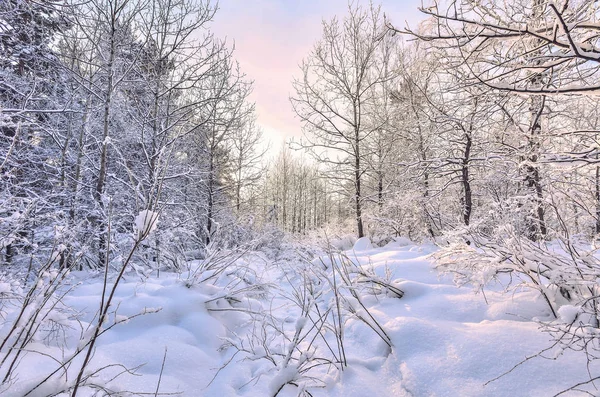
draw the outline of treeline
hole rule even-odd
[[[344,196],[345,211],[351,210],[357,235],[407,235],[413,238],[437,238],[469,227],[493,233],[494,229],[511,226],[517,234],[535,242],[567,235],[593,236],[600,231],[600,169],[598,165],[598,98],[583,94],[597,90],[596,28],[597,4],[565,5],[557,17],[551,2],[522,0],[505,5],[458,5],[446,14],[442,5],[423,11],[427,19],[414,31],[401,29],[385,19],[382,9],[374,5],[350,5],[346,16],[323,23],[323,35],[302,63],[291,102],[304,127],[305,137],[296,147],[305,149],[319,167],[330,189]],[[559,39],[525,30],[533,25],[545,32],[553,32]],[[497,13],[500,20],[491,29],[485,23]],[[468,18],[469,11],[483,16],[474,22]],[[566,20],[567,28],[556,27],[561,18]]]
[[[272,224],[290,233],[305,233],[331,223],[348,232],[384,239],[395,235],[446,241],[459,234],[465,243],[500,235],[503,229],[534,242],[577,236],[588,239],[600,231],[600,171],[597,146],[597,98],[588,94],[598,87],[593,4],[566,5],[562,11],[546,1],[513,1],[510,5],[462,5],[450,14],[432,9],[423,10],[429,18],[412,32],[393,25],[376,5],[349,5],[347,15],[323,23],[323,35],[301,65],[290,102],[304,126],[305,137],[268,161],[249,95],[253,86],[236,64],[231,48],[209,31],[217,6],[209,1],[175,0],[96,0],[83,3],[10,1],[0,3],[0,219],[0,254],[3,262],[47,258],[50,251],[60,251],[57,261],[64,265],[74,261],[93,267],[105,262],[112,244],[121,244],[132,230],[135,216],[144,209],[161,213],[157,232],[143,247],[148,262],[177,265],[191,251],[203,251],[209,245],[235,246],[257,225]],[[519,31],[532,26],[555,30],[558,38]],[[491,33],[485,22],[496,13],[502,16]],[[474,22],[465,16],[471,11],[483,16]],[[571,23],[559,30],[561,18]]]
[[[261,133],[255,124],[254,105],[247,100],[253,86],[236,63],[231,46],[211,33],[210,24],[218,7],[208,0],[96,0],[82,2],[9,0],[0,2],[0,259],[8,265],[17,261],[36,264],[50,257],[63,267],[74,263],[95,267],[109,261],[120,260],[113,247],[129,243],[125,237],[131,235],[135,217],[142,209],[160,213],[158,232],[146,244],[146,258],[156,264],[179,261],[173,253],[205,248],[227,225],[233,223],[260,171]]]

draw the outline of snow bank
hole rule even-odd
[[[387,277],[406,294],[400,299],[365,294],[362,299],[374,319],[383,326],[393,345],[391,349],[358,317],[351,317],[345,322],[344,340],[348,364],[343,372],[329,371],[320,376],[325,388],[309,389],[313,396],[359,397],[364,396],[546,396],[556,394],[579,380],[585,380],[586,358],[566,351],[555,360],[533,359],[488,384],[520,362],[550,345],[549,335],[540,332],[533,318],[545,315],[543,304],[531,290],[505,295],[500,287],[487,289],[484,296],[468,288],[456,288],[449,277],[439,275],[434,269],[428,256],[435,248],[410,244],[373,248],[368,239],[360,239],[354,244],[355,260],[382,278]],[[270,354],[284,357],[291,339],[282,339],[267,326],[268,315],[282,319],[282,327],[295,334],[312,328],[314,319],[293,309],[289,302],[300,291],[302,266],[312,266],[304,262],[269,263],[259,256],[241,258],[247,267],[245,295],[231,295],[233,269],[223,273],[224,280],[204,285],[188,284],[179,275],[162,273],[160,279],[126,279],[117,291],[115,302],[118,312],[109,321],[120,323],[100,337],[91,370],[117,362],[130,368],[142,365],[137,372],[143,376],[123,375],[111,381],[116,369],[102,372],[96,381],[113,390],[155,394],[166,348],[167,353],[160,389],[161,393],[179,393],[183,396],[266,396],[280,390],[278,397],[297,396],[301,390],[285,382],[296,382],[302,375],[301,360],[286,366],[276,366],[264,358]],[[83,325],[92,320],[102,291],[101,279],[87,278],[81,280],[84,284],[65,298],[65,304],[84,314]],[[21,396],[33,382],[56,364],[50,359],[27,353],[21,364],[18,382],[2,394],[10,397]],[[238,337],[250,349],[250,335],[260,336],[261,344],[252,346],[254,354],[236,353],[229,342]],[[60,358],[62,347],[39,341],[31,347]],[[574,320],[577,313],[576,308],[564,306],[559,312],[562,321]],[[67,334],[66,343],[75,346],[80,336],[76,326]],[[42,393],[50,393],[66,385],[61,379],[46,385]],[[259,282],[272,285],[275,295],[269,295]],[[321,303],[329,303],[335,308],[335,302],[329,294]],[[158,310],[154,313],[132,318],[136,313]],[[302,352],[305,360],[317,352]],[[332,271],[317,263],[319,272]],[[323,337],[329,337],[332,330],[323,330]],[[361,308],[356,314],[367,315]]]
[[[353,247],[353,251],[357,252],[358,251],[364,251],[368,250],[373,249],[373,245],[368,237],[364,237],[360,238],[355,242]]]

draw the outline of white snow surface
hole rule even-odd
[[[156,229],[158,221],[159,214],[155,212],[148,210],[143,210],[135,217],[134,224],[134,231],[136,235],[136,238],[140,238],[150,233]]]
[[[392,243],[383,248],[373,248],[368,241],[358,240],[348,256],[382,277],[388,275],[405,294],[402,298],[379,296],[365,296],[364,301],[371,313],[390,336],[393,346],[391,351],[376,334],[362,322],[352,318],[347,320],[345,332],[348,366],[340,375],[333,371],[319,375],[327,387],[310,389],[312,396],[548,396],[553,395],[586,378],[585,357],[568,351],[554,360],[533,358],[506,375],[486,385],[491,380],[510,370],[513,366],[550,345],[550,336],[540,331],[534,318],[547,318],[548,312],[542,300],[534,292],[526,290],[505,294],[500,286],[487,289],[484,296],[468,288],[456,288],[451,276],[439,275],[428,256],[436,250],[434,246]],[[249,331],[249,316],[238,310],[234,300],[219,299],[228,290],[217,282],[190,283],[190,274],[161,274],[159,278],[153,277],[143,280],[134,274],[127,276],[118,289],[114,306],[119,310],[108,321],[120,323],[100,337],[90,370],[116,362],[130,368],[142,365],[136,372],[143,376],[123,375],[110,382],[117,369],[104,371],[97,380],[115,390],[125,390],[155,394],[165,349],[167,353],[160,386],[161,393],[179,393],[183,396],[272,396],[284,382],[295,380],[297,363],[286,367],[277,367],[261,357],[259,345],[254,356],[239,354],[232,358],[235,350],[223,343]],[[259,278],[281,291],[291,293],[293,260],[280,267],[265,255],[253,253],[238,260],[256,271],[246,279]],[[64,299],[65,305],[83,313],[83,322],[92,320],[102,292],[102,277],[90,278],[74,273],[73,282],[84,282]],[[305,316],[282,303],[285,299],[261,296],[259,292],[253,297],[245,296],[240,304],[257,311],[269,311],[289,324],[292,336],[311,325]],[[3,396],[19,397],[45,373],[57,364],[48,358],[30,352],[20,365],[19,378]],[[34,396],[46,396],[64,386],[64,377],[41,387]],[[60,347],[40,341],[33,345],[39,351],[60,356]],[[67,330],[66,344],[76,346],[81,335],[76,329]],[[278,396],[298,396],[299,390],[296,386],[285,385]],[[144,311],[155,311],[160,311],[126,320],[131,316]],[[571,310],[565,308],[561,315],[571,316]],[[0,338],[8,331],[0,327]]]
[[[367,237],[362,237],[357,240],[354,244],[353,249],[355,251],[365,251],[373,248],[373,247],[369,238]]]

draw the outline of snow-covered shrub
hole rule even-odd
[[[558,309],[566,303],[579,302],[594,296],[597,287],[596,280],[600,273],[600,264],[595,257],[596,249],[575,244],[567,239],[558,239],[552,242],[540,241],[532,241],[520,235],[509,225],[494,228],[492,234],[476,233],[476,228],[469,229],[459,237],[458,233],[451,237],[454,242],[441,248],[435,255],[439,268],[454,273],[456,282],[460,285],[470,284],[480,289],[503,274],[511,276],[510,280],[515,286],[537,289],[544,298],[553,317],[557,317]]]
[[[76,314],[62,303],[62,297],[70,292],[71,288],[64,288],[63,284],[69,274],[69,270],[65,268],[58,270],[56,265],[60,252],[55,251],[44,265],[36,272],[36,276],[33,282],[28,283],[29,287],[24,289],[16,280],[1,283],[2,292],[0,296],[3,302],[9,300],[10,309],[6,314],[6,321],[1,333],[0,346],[0,372],[1,382],[0,390],[10,385],[18,376],[19,365],[25,355],[30,354],[44,354],[46,353],[30,346],[36,342],[41,341],[48,345],[61,346],[66,345],[64,328],[71,328],[76,325]]]
[[[374,243],[381,241],[385,243],[386,239],[393,237],[406,236],[411,240],[418,241],[431,236],[428,230],[430,227],[428,223],[427,215],[424,210],[423,198],[419,196],[421,193],[415,190],[411,191],[404,190],[391,196],[384,202],[382,206],[372,205],[364,213],[365,222],[368,226],[368,232]]]
[[[351,249],[354,245],[356,241],[356,236],[352,234],[344,234],[346,235],[332,237],[329,241],[329,246],[334,249],[338,251],[343,251]]]
[[[113,308],[112,303],[115,293],[139,246],[152,231],[158,215],[151,211],[141,211],[137,218],[136,226],[129,233],[130,246],[128,253],[113,252],[111,256],[117,259],[107,262],[104,270],[104,287],[97,312],[89,323],[84,323],[77,313],[63,303],[63,298],[77,287],[69,278],[71,268],[77,268],[82,255],[75,256],[64,264],[60,262],[67,247],[63,244],[55,244],[46,261],[41,267],[32,270],[36,277],[31,281],[25,278],[24,286],[14,282],[0,282],[0,298],[4,304],[8,299],[11,307],[5,315],[6,320],[0,332],[0,391],[9,387],[18,380],[20,371],[19,365],[25,356],[37,354],[53,363],[56,369],[36,374],[36,379],[28,379],[26,384],[20,384],[26,394],[37,393],[52,395],[69,392],[75,395],[79,387],[97,390],[110,395],[114,394],[96,381],[97,374],[109,368],[120,367],[122,374],[130,370],[118,364],[106,366],[92,370],[87,369],[93,357],[95,343],[100,336],[113,327],[134,317],[151,312],[147,310],[131,316],[123,316],[117,315],[118,306]],[[73,330],[79,330],[79,341],[75,347],[73,341],[78,339],[74,336]],[[119,265],[118,272],[114,273],[111,265]]]
[[[554,343],[539,354],[540,357],[553,358],[567,350],[579,351],[585,354],[590,364],[600,358],[600,281],[600,265],[598,247],[568,233],[567,225],[562,221],[563,228],[551,232],[555,237],[552,241],[541,240],[535,241],[525,236],[523,231],[506,224],[494,227],[477,225],[462,229],[448,235],[449,244],[442,246],[435,256],[438,268],[453,274],[458,285],[471,284],[479,291],[494,280],[506,283],[506,292],[518,288],[530,288],[538,291],[547,304],[548,312],[537,315],[541,329],[553,335]],[[565,391],[579,390],[585,392],[600,378],[591,373],[588,379]],[[561,222],[560,212],[554,206],[556,219]]]
[[[270,272],[278,273],[282,284],[281,289],[273,285],[267,289],[262,301],[250,300],[233,302],[248,318],[246,330],[232,333],[224,347],[231,348],[244,359],[258,362],[254,377],[249,382],[267,378],[271,395],[276,396],[288,385],[295,387],[299,396],[311,396],[311,389],[328,387],[349,364],[347,357],[348,348],[344,339],[345,329],[349,322],[356,321],[363,323],[375,333],[389,349],[392,344],[389,336],[368,309],[365,297],[372,294],[385,295],[396,298],[402,297],[403,292],[389,281],[378,277],[372,272],[356,264],[347,255],[331,252],[327,255],[310,261],[280,260]],[[270,309],[277,306],[277,312]],[[277,314],[284,312],[284,318]],[[267,307],[261,302],[269,302]]]

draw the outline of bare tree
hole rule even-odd
[[[447,1],[435,1],[431,7],[421,8],[422,13],[433,18],[435,28],[424,32],[403,30],[426,41],[434,41],[453,46],[458,52],[458,56],[471,72],[470,79],[492,88],[530,94],[590,93],[600,89],[597,80],[600,70],[600,52],[598,45],[600,29],[598,25],[598,3],[585,1],[577,2],[568,1],[552,2],[541,0],[529,1],[517,0],[501,4],[451,0]],[[390,25],[394,31],[401,31]]]
[[[243,122],[241,126],[234,131],[230,139],[231,151],[233,193],[235,209],[239,216],[242,211],[242,206],[244,202],[251,198],[244,193],[257,185],[264,172],[264,166],[260,163],[269,148],[265,145],[262,139],[262,131],[256,124],[254,114],[250,114]]]
[[[228,158],[230,137],[241,128],[245,119],[252,112],[252,108],[245,105],[246,101],[251,89],[251,84],[245,80],[245,76],[240,72],[238,64],[232,61],[226,61],[221,64],[222,69],[220,75],[214,79],[213,99],[206,110],[207,118],[207,123],[202,130],[202,138],[205,150],[207,165],[205,185],[207,197],[206,212],[206,222],[204,226],[205,241],[207,245],[211,242],[219,202],[223,200],[225,192],[231,185],[224,180],[228,173],[232,161]]]
[[[306,140],[301,146],[308,149],[319,163],[332,165],[337,173],[336,177],[341,183],[350,181],[353,185],[353,198],[358,235],[362,237],[365,233],[363,222],[363,181],[366,170],[365,161],[368,140],[380,129],[380,125],[367,123],[367,118],[373,110],[380,87],[390,78],[385,69],[374,67],[383,61],[378,51],[383,24],[381,9],[371,4],[365,8],[351,3],[347,14],[341,21],[335,18],[328,22],[323,22],[323,36],[301,65],[302,77],[294,81],[295,95],[290,99],[295,111],[303,124]]]
[[[68,98],[62,95],[65,77],[52,44],[67,27],[65,16],[70,8],[56,1],[28,3],[12,0],[0,1],[0,220],[0,250],[5,252],[4,259],[6,263],[11,264],[15,256],[26,251],[31,254],[31,248],[36,245],[35,224],[49,224],[59,218],[60,202],[64,197],[60,188],[53,189],[60,177],[57,173],[54,161],[60,156],[64,124],[62,118],[68,111]]]

